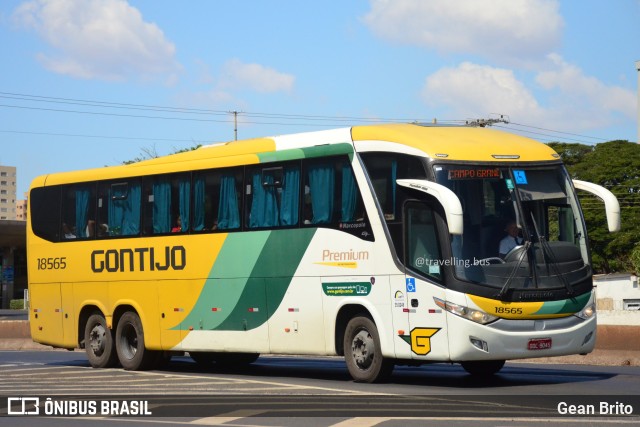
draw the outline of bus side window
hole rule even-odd
[[[155,176],[144,180],[144,234],[148,235],[153,234],[179,233],[188,231],[190,222],[190,201],[191,185],[189,173],[168,175]]]
[[[132,236],[140,234],[141,212],[141,197],[142,193],[140,181],[136,179],[126,181],[100,183],[98,194],[98,211],[97,220],[89,218],[89,234],[95,234],[96,237],[121,236]]]
[[[303,224],[309,226],[317,226],[337,229],[369,241],[373,241],[374,237],[365,211],[361,193],[354,175],[349,158],[345,156],[334,156],[329,158],[317,159],[308,159],[304,161],[303,166]]]
[[[95,217],[95,186],[90,184],[77,184],[63,187],[62,226],[61,238],[65,240],[82,239],[92,237],[89,233],[89,221]]]
[[[240,187],[242,183],[242,168],[234,168],[202,172],[195,175],[193,182],[193,205],[192,230],[197,232],[238,230],[241,225],[240,217],[241,195]]]
[[[247,188],[245,195],[247,202],[247,222],[248,228],[271,228],[293,226],[298,225],[299,221],[300,191],[300,169],[299,162],[295,161],[275,166],[248,168],[246,176]]]
[[[61,186],[54,186],[52,187],[41,187],[32,189],[29,196],[30,211],[32,228],[35,235],[44,239],[54,242],[62,240],[60,234],[61,227],[60,222]]]

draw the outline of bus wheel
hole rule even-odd
[[[143,327],[139,317],[135,312],[126,312],[119,320],[116,330],[116,347],[118,358],[122,366],[126,370],[144,370],[149,368],[156,359],[156,353],[145,348]]]
[[[345,330],[344,343],[344,349],[345,359],[349,373],[356,382],[364,382],[371,383],[385,380],[391,373],[395,365],[392,360],[386,359],[382,356],[379,335],[374,322],[369,318],[360,316],[350,320]]]
[[[505,363],[505,360],[494,360],[490,361],[473,361],[461,362],[462,367],[470,374],[474,376],[481,377],[489,377],[495,374],[501,370]]]
[[[99,313],[93,313],[88,319],[85,326],[84,339],[85,349],[90,365],[95,368],[106,368],[113,367],[117,361],[117,357],[114,345],[113,331],[107,327],[106,321],[103,315]]]

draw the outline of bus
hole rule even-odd
[[[558,154],[546,145],[524,137],[484,127],[379,124],[221,143],[127,165],[40,176],[30,185],[27,241],[31,336],[36,342],[65,349],[84,348],[90,364],[97,369],[119,365],[128,370],[153,369],[172,355],[186,353],[200,365],[251,364],[262,354],[343,356],[350,376],[359,383],[385,380],[397,364],[458,363],[471,375],[488,376],[500,371],[506,360],[590,353],[596,341],[596,314],[588,236],[575,189],[596,193],[604,202],[610,232],[620,228],[620,211],[616,198],[604,187],[571,179]]]

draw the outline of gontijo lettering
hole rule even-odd
[[[91,254],[91,268],[94,273],[108,272],[119,272],[150,271],[183,270],[186,266],[186,249],[182,246],[167,246],[162,250],[157,250],[153,247],[148,247],[128,249],[95,250]]]

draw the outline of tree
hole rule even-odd
[[[640,243],[634,247],[634,248],[631,254],[631,261],[636,275],[640,275]]]
[[[609,233],[606,224],[606,218],[603,203],[596,197],[583,192],[578,194],[583,208],[590,238],[594,267],[596,271],[607,273],[618,271],[631,271],[635,269],[630,255],[640,240],[640,145],[626,141],[617,140],[591,146],[580,144],[550,143],[549,145],[560,154],[572,178],[579,179],[599,184],[607,188],[615,194],[620,202],[622,227],[619,233]]]
[[[137,157],[131,160],[123,161],[122,164],[127,165],[137,163],[142,161],[160,157],[155,146],[149,147],[144,147],[139,150],[141,150],[140,157]],[[195,150],[200,147],[201,147],[201,143],[191,147],[180,149],[176,149],[174,146],[174,151],[170,154],[175,154]]]

